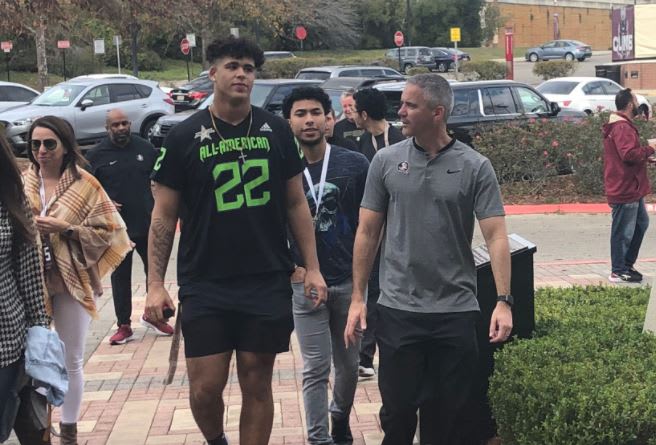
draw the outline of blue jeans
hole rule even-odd
[[[611,237],[610,242],[611,254],[612,272],[618,274],[627,272],[635,263],[645,234],[649,225],[649,218],[645,206],[643,198],[638,201],[621,204],[610,204],[612,211]]]
[[[303,377],[303,394],[308,434],[308,443],[314,445],[334,444],[328,429],[328,412],[335,419],[348,419],[352,406],[358,379],[359,344],[346,348],[343,339],[352,294],[352,281],[349,279],[342,283],[328,287],[328,298],[326,303],[314,308],[313,303],[304,296],[303,283],[293,284],[293,312],[296,332],[304,362]],[[335,378],[332,403],[328,407],[328,387],[331,365],[331,357],[335,371]]]

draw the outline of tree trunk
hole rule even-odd
[[[129,26],[131,37],[131,52],[132,66],[133,76],[138,77],[139,70],[137,57],[138,45],[138,34],[140,29],[140,25],[136,22],[132,22]]]
[[[37,64],[40,89],[42,92],[48,84],[48,72],[46,50],[46,42],[45,38],[46,24],[46,16],[40,15],[38,19],[38,24],[35,37],[36,45]]]

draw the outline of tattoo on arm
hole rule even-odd
[[[149,255],[149,276],[153,281],[162,280],[164,279],[173,244],[175,233],[175,221],[172,225],[170,220],[163,218],[154,218],[150,228],[150,237],[151,241]]]

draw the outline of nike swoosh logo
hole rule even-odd
[[[119,161],[115,160],[113,161],[111,161],[110,160],[109,165],[113,165],[117,163]]]
[[[448,169],[447,172],[447,174],[451,174],[455,173],[460,172],[463,170],[461,169],[454,170]]]

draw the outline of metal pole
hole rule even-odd
[[[121,74],[121,70],[120,51],[120,46],[117,41],[116,49],[117,53],[117,58],[118,74]]]
[[[65,59],[66,50],[64,49],[62,49],[63,65],[63,73],[64,81],[68,80],[67,79],[66,72],[66,57]]]
[[[186,60],[186,66],[187,70],[188,80],[189,81],[191,80],[190,73],[189,61],[189,57],[187,57]]]
[[[10,82],[10,75],[9,58],[9,52],[5,52],[6,65],[7,77],[7,81]]]
[[[191,68],[191,72],[193,75],[193,62],[194,64],[193,57],[193,46],[190,45],[190,52]]]
[[[402,65],[401,67],[401,62],[400,47],[397,47],[398,56],[399,66],[399,72],[404,72],[403,69]]]
[[[454,58],[455,56],[455,77],[457,81],[458,79],[458,64],[459,60],[458,49],[458,41],[454,42],[455,49],[455,53]]]

